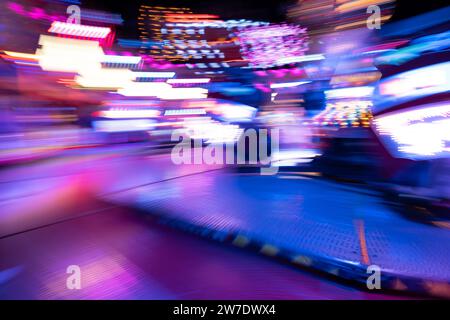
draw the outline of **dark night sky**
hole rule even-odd
[[[82,6],[121,14],[125,21],[124,25],[119,30],[119,37],[128,38],[138,38],[136,19],[139,7],[142,4],[158,6],[180,6],[192,8],[195,13],[203,13],[218,14],[224,19],[239,19],[243,18],[275,22],[279,22],[284,20],[286,8],[289,4],[296,3],[296,0],[193,0],[132,0],[118,1],[82,0]],[[391,21],[403,19],[412,16],[448,5],[448,0],[397,0],[395,13]]]

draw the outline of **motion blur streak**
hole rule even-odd
[[[0,3],[0,299],[401,299],[409,296],[450,298],[450,50],[449,7],[444,1],[370,0],[268,0],[186,1],[178,8],[179,1],[9,0]],[[83,288],[71,290],[66,285],[68,266],[80,267]],[[366,281],[371,270],[380,270],[381,289],[371,290]]]

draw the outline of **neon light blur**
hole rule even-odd
[[[427,95],[446,91],[450,90],[450,62],[445,62],[447,63],[438,64],[406,72],[395,76],[385,80],[380,84],[380,94],[384,95],[398,97]]]
[[[206,110],[202,109],[179,109],[175,110],[166,110],[164,114],[166,116],[170,116],[189,115],[202,115],[206,114]]]
[[[158,96],[160,99],[171,100],[194,99],[203,99],[207,98],[208,91],[207,89],[199,88],[172,88],[169,90],[167,90],[159,93]]]
[[[81,25],[56,21],[52,23],[52,24],[48,32],[66,35],[81,37],[89,38],[102,39],[106,38],[111,31],[111,29],[106,27],[101,27]]]
[[[191,139],[200,139],[205,140],[206,143],[222,143],[233,142],[237,141],[244,131],[238,125],[222,124],[210,119],[189,120],[187,119],[184,124],[187,133]]]
[[[110,110],[106,110],[98,112],[99,117],[115,119],[120,119],[143,118],[152,118],[156,117],[161,113],[157,110],[143,110],[135,109],[137,110],[121,109],[112,109]]]
[[[146,131],[151,129],[155,126],[152,120],[144,119],[135,119],[133,120],[101,120],[93,122],[93,126],[96,131],[103,132],[123,132],[142,131]]]
[[[218,109],[224,119],[228,121],[241,121],[239,122],[251,121],[256,113],[257,110],[254,108],[249,106],[236,104],[228,104],[224,103],[219,105]]]
[[[325,92],[327,99],[352,98],[356,98],[367,97],[373,96],[372,95],[374,91],[374,87],[370,87],[366,86],[364,87],[359,87],[345,88],[329,90]]]
[[[97,70],[101,68],[101,61],[104,55],[103,51],[98,42],[94,41],[63,38],[41,35],[39,42],[41,48],[36,50],[36,54],[39,58],[39,64],[43,70],[50,71],[72,72],[77,73],[83,69]]]
[[[285,59],[303,56],[308,48],[306,29],[297,26],[283,25],[268,25],[270,26],[256,27],[241,31],[237,34],[241,45],[241,51],[244,59],[251,61],[251,67],[269,67],[275,65],[281,56]]]
[[[135,72],[134,74],[136,78],[172,78],[175,76],[175,72]]]
[[[295,87],[312,82],[310,81],[300,81],[298,82],[279,83],[273,83],[269,86],[273,89],[278,88],[286,88]]]
[[[278,59],[276,62],[276,64],[280,65],[285,64],[295,63],[304,62],[321,60],[325,59],[324,55],[322,54],[315,54],[313,55],[307,55],[296,57],[290,57]]]
[[[350,100],[344,101],[328,102],[326,108],[317,115],[313,117],[314,123],[315,125],[331,127],[338,127],[342,128],[353,127],[370,127],[370,122],[373,116],[371,112],[372,102],[359,99],[357,100]]]
[[[107,63],[124,64],[139,64],[142,60],[142,58],[138,56],[127,56],[109,55],[105,55],[102,60],[103,63]]]
[[[125,86],[117,91],[117,93],[124,96],[147,97],[158,97],[162,92],[170,90],[172,88],[169,84],[162,82],[130,82]]]
[[[134,78],[133,72],[127,69],[107,69],[103,68],[98,70],[84,69],[80,71],[80,75],[75,78],[75,80],[79,85],[83,87],[98,88],[122,88],[128,85]]]
[[[117,93],[125,96],[144,97],[157,97],[161,99],[170,100],[193,99],[200,99],[207,98],[208,90],[201,88],[174,88],[169,84],[162,82],[132,82],[117,91]]]

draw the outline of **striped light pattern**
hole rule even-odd
[[[72,36],[82,37],[86,38],[103,39],[107,37],[111,31],[111,29],[107,27],[101,27],[82,25],[75,24],[62,22],[58,21],[54,21],[48,31],[48,32],[53,33]]]

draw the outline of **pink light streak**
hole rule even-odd
[[[205,83],[209,83],[211,79],[209,78],[194,78],[190,79],[171,79],[167,80],[167,83],[172,84],[192,84]]]
[[[281,25],[272,25],[260,27],[249,28],[238,33],[239,41],[241,45],[241,51],[244,59],[250,61],[253,67],[269,67],[274,66],[279,59],[283,59],[303,56],[308,49],[307,36],[306,29],[300,27],[283,24]]]

